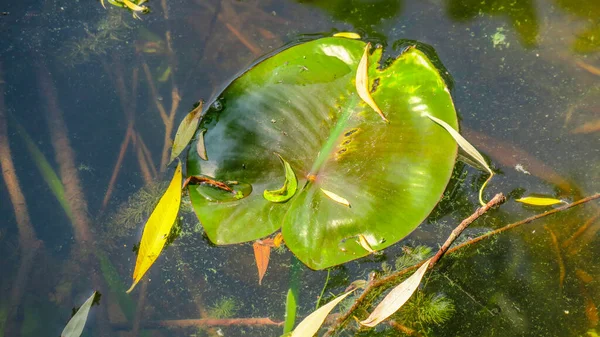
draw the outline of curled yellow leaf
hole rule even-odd
[[[379,304],[370,315],[368,318],[360,322],[361,325],[373,327],[380,323],[393,314],[403,306],[417,289],[429,265],[431,260],[427,260],[416,272],[393,289]]]
[[[321,190],[327,197],[336,202],[345,206],[350,207],[352,207],[351,206],[348,200],[332,192],[321,188]]]
[[[366,250],[371,253],[375,253],[376,251],[372,248],[370,244],[366,238],[363,234],[359,234],[358,237],[358,243]]]
[[[140,6],[128,0],[122,0],[122,1],[127,7],[133,11],[146,11],[148,7],[144,6]]]
[[[332,36],[337,37],[341,37],[351,39],[359,39],[362,37],[358,34],[353,32],[338,32],[340,33],[336,33]]]
[[[359,63],[356,75],[356,89],[361,99],[367,103],[370,107],[378,113],[385,122],[388,122],[388,120],[372,98],[369,87],[368,68],[368,53],[371,46],[369,42],[365,47],[363,55]]]
[[[559,199],[547,197],[539,197],[527,196],[529,197],[525,197],[518,199],[514,200],[516,201],[527,205],[536,206],[550,206],[562,203],[565,203],[565,201]]]
[[[158,257],[164,247],[170,232],[175,222],[180,205],[181,199],[182,173],[181,162],[179,162],[174,173],[174,175],[167,189],[151,214],[144,228],[133,275],[133,283],[127,293],[131,292]]]

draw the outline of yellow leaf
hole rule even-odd
[[[387,118],[386,118],[381,110],[374,101],[370,93],[368,74],[368,53],[371,46],[369,42],[365,47],[363,55],[359,63],[356,75],[356,89],[360,97],[374,110],[378,113],[385,122],[388,122]]]
[[[348,207],[352,207],[351,206],[348,200],[332,192],[321,188],[321,191],[329,198],[336,202]]]
[[[483,206],[486,204],[483,200],[483,191],[491,179],[494,175],[494,173],[487,163],[483,156],[457,131],[444,121],[433,116],[426,112],[421,115],[427,117],[441,126],[452,136],[460,147],[473,159],[490,173],[490,175],[484,183],[481,188],[479,192],[479,200],[481,205]]]
[[[362,37],[358,34],[353,32],[340,32],[333,35],[335,37],[341,37],[351,39],[359,39]]]
[[[428,267],[431,260],[428,260],[411,276],[393,289],[381,302],[374,310],[367,319],[360,322],[363,326],[373,327],[386,319],[393,314],[403,306],[417,289]]]
[[[197,106],[192,110],[188,114],[182,121],[179,125],[176,133],[172,148],[170,162],[172,162],[186,147],[194,135],[196,131],[200,118],[202,113],[203,101],[199,101]],[[203,139],[203,131],[199,134]]]
[[[296,328],[292,333],[292,337],[313,337],[318,331],[328,315],[332,311],[335,306],[353,292],[355,290],[351,290],[329,302],[318,309],[305,318]]]
[[[283,236],[281,232],[280,232],[274,237],[273,242],[275,248],[279,248],[283,243]]]
[[[122,0],[122,1],[127,7],[133,11],[143,11],[147,10],[147,7],[145,6],[140,6],[128,0]]]
[[[179,162],[174,173],[174,175],[167,189],[151,214],[144,228],[133,275],[133,283],[127,293],[131,292],[136,285],[158,257],[163,249],[176,218],[179,210],[181,199],[182,173],[181,162]]]
[[[530,197],[525,197],[518,199],[514,200],[516,201],[527,205],[538,206],[550,206],[562,203],[565,203],[565,201],[558,199],[546,197],[538,197],[528,196]]]

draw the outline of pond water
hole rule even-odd
[[[174,170],[165,166],[168,147],[177,125],[198,100],[214,97],[235,77],[261,57],[302,39],[327,36],[339,31],[357,31],[365,40],[384,45],[386,56],[397,56],[405,39],[432,45],[453,81],[452,95],[461,119],[461,133],[488,158],[497,174],[485,192],[487,199],[502,191],[509,201],[475,221],[457,241],[462,242],[550,209],[524,206],[513,200],[523,195],[540,194],[572,202],[600,191],[600,3],[596,0],[430,0],[426,1],[378,0],[239,0],[149,1],[150,12],[137,19],[127,10],[107,2],[85,1],[25,1],[0,4],[0,113],[8,131],[0,130],[3,179],[0,190],[0,337],[59,335],[72,313],[97,288],[101,293],[100,305],[93,307],[83,336],[282,336],[285,316],[287,289],[295,283],[298,293],[297,322],[323,303],[342,293],[353,281],[384,277],[430,251],[435,252],[454,228],[478,207],[477,193],[487,174],[459,163],[442,202],[415,232],[383,253],[317,272],[298,264],[286,248],[273,250],[265,277],[259,285],[252,243],[218,247],[210,244],[193,212],[185,207],[180,214],[181,232],[131,294],[126,294],[135,262],[134,247],[138,244],[145,219]],[[600,206],[595,200],[492,236],[444,257],[405,308],[375,329],[360,329],[352,318],[338,334],[344,336],[598,336],[600,297]],[[353,313],[364,320],[371,306]],[[346,311],[356,297],[351,297],[340,305]]]

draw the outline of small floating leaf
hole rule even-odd
[[[363,234],[359,234],[358,237],[358,242],[363,248],[371,253],[375,253],[376,252],[371,246],[366,238]]]
[[[444,121],[433,116],[426,112],[422,115],[426,116],[444,128],[455,140],[462,149],[490,173],[490,175],[484,183],[481,188],[479,192],[479,200],[481,205],[485,205],[482,195],[484,190],[488,183],[494,175],[494,173],[489,166],[486,161],[480,153],[459,133],[448,124]]]
[[[428,260],[411,276],[393,289],[381,302],[374,310],[367,319],[360,322],[363,326],[373,327],[386,319],[393,314],[403,306],[417,289],[428,267],[431,260]]]
[[[255,259],[258,271],[259,281],[259,285],[261,285],[264,276],[268,267],[269,262],[270,258],[271,246],[262,242],[259,240],[253,243],[253,247]]]
[[[283,236],[281,232],[280,232],[274,237],[273,241],[273,244],[275,248],[279,248],[283,243]]]
[[[529,197],[525,197],[518,199],[514,200],[516,201],[527,205],[536,206],[550,206],[562,203],[565,203],[565,201],[559,199],[547,197],[541,197],[527,196]]]
[[[279,154],[275,154],[279,157],[283,164],[285,169],[285,181],[283,186],[279,189],[270,191],[268,190],[264,190],[263,195],[266,200],[279,203],[288,201],[289,199],[293,197],[296,192],[298,184],[296,176],[294,172],[289,163],[282,158]]]
[[[309,315],[301,322],[299,324],[293,332],[291,337],[313,337],[318,331],[328,315],[332,311],[335,306],[353,292],[355,290],[351,290],[329,302]]]
[[[196,107],[188,113],[188,114],[182,121],[179,125],[176,133],[172,148],[170,162],[172,162],[186,147],[194,135],[196,130],[202,113],[203,101],[199,101]],[[202,136],[202,133],[199,134]]]
[[[127,7],[133,11],[146,11],[148,8],[145,6],[140,6],[128,0],[122,0],[122,1]]]
[[[340,32],[333,35],[335,37],[341,37],[351,39],[359,39],[362,37],[358,34],[353,32]]]
[[[61,333],[61,337],[77,337],[81,336],[88,317],[89,312],[91,307],[94,302],[94,299],[97,293],[95,290],[94,292],[83,304],[73,316],[67,324]]]
[[[389,122],[385,116],[381,110],[374,101],[370,93],[369,85],[368,72],[368,53],[371,46],[369,42],[364,48],[364,52],[357,69],[356,78],[356,89],[360,97],[374,110],[379,114],[384,121]]]
[[[197,139],[196,150],[200,158],[206,161],[208,160],[207,154],[204,141],[204,135],[206,131],[205,129],[204,129],[199,132]]]
[[[179,162],[174,173],[174,175],[167,189],[151,214],[144,228],[134,271],[133,276],[133,283],[127,293],[131,292],[136,285],[158,257],[164,247],[170,232],[175,222],[180,205],[181,199],[182,173],[181,162]]]
[[[348,200],[332,192],[321,188],[321,191],[329,198],[336,202],[348,207],[352,207],[351,206]]]
[[[159,82],[166,82],[168,79],[171,73],[171,68],[172,67],[168,66],[158,79]]]

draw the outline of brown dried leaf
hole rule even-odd
[[[259,240],[253,243],[253,248],[257,267],[258,271],[259,281],[260,286],[263,278],[265,274],[269,263],[271,248],[269,244],[266,244]],[[272,245],[272,242],[269,243]]]

